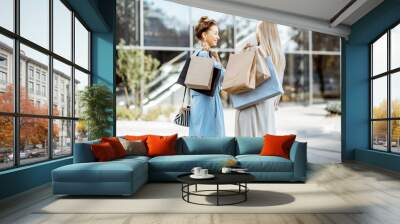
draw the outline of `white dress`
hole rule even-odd
[[[253,106],[240,110],[236,110],[236,114],[235,118],[236,122],[235,127],[235,136],[239,136],[260,137],[265,135],[266,133],[271,134],[276,134],[275,111],[275,98],[271,98]]]
[[[240,110],[236,110],[235,117],[235,136],[239,136],[258,137],[264,136],[266,133],[271,134],[276,134],[276,125],[275,102],[277,99],[277,97],[273,97],[250,107]],[[238,44],[237,51],[243,49],[244,45],[249,42],[256,46],[257,41],[256,41],[255,35],[252,35],[246,40],[241,44]],[[278,75],[281,77],[283,75]]]

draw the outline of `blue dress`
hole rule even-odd
[[[189,131],[189,136],[210,137],[224,137],[225,133],[223,107],[220,95],[221,85],[225,71],[221,64],[218,62],[214,61],[214,67],[221,69],[221,74],[217,87],[215,94],[213,97],[208,96],[193,90],[191,90],[191,109]],[[198,50],[194,54],[201,57],[209,57],[208,51]]]

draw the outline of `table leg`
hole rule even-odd
[[[197,192],[198,191],[197,184],[195,184],[195,192]]]
[[[187,201],[190,202],[189,198],[190,192],[190,184],[188,184],[187,187],[187,193],[188,191],[187,196]]]
[[[245,184],[245,201],[247,201],[247,191],[248,193],[247,185],[247,181]]]
[[[217,206],[219,206],[219,184],[217,184]]]

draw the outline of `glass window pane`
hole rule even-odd
[[[43,47],[48,48],[49,46],[49,0],[34,0],[36,1],[28,0],[20,0],[20,31],[22,36],[35,43]]]
[[[189,47],[190,40],[189,31],[189,7],[163,0],[144,0],[143,3],[144,13],[143,11],[144,19],[144,46],[162,46]]]
[[[58,54],[70,60],[71,60],[71,51],[72,45],[71,41],[72,35],[72,23],[71,25],[72,12],[59,0],[53,0],[53,51]]]
[[[393,152],[400,153],[400,120],[392,120],[391,123],[391,151]]]
[[[391,69],[394,69],[400,67],[400,25],[397,25],[396,27],[391,30]]]
[[[283,81],[284,96],[283,94],[282,99],[284,101],[304,102],[308,101],[309,95],[309,59],[308,55],[294,54],[286,54],[286,64],[285,73]]]
[[[213,19],[217,22],[219,30],[219,33],[220,39],[217,47],[222,48],[232,48],[233,50],[234,40],[234,17],[231,15],[202,9],[193,7],[192,10],[192,14],[191,23],[193,31],[199,19],[203,16],[207,16],[211,19]],[[195,47],[199,47],[201,46],[199,42],[195,36],[195,33],[193,32],[193,37],[194,43],[196,43]]]
[[[258,21],[256,20],[246,18],[237,16],[235,18],[235,23],[236,33],[235,35],[237,46],[234,47],[241,46],[248,42],[249,39],[254,38]]]
[[[372,124],[372,133],[373,149],[385,151],[387,151],[387,121],[373,121]]]
[[[282,25],[278,25],[278,30],[280,35],[281,41],[281,43],[283,47],[285,52],[290,52],[304,50],[308,50],[309,48],[309,31],[296,28]]]
[[[169,89],[175,84],[181,70],[183,66],[187,56],[187,52],[179,51],[155,51],[147,50],[144,52],[146,65],[144,67],[144,73],[141,73],[144,78],[145,85],[149,87],[144,91],[144,103],[154,101],[170,94]],[[137,106],[139,105],[139,97],[135,97],[135,102],[130,102]],[[140,92],[140,84],[135,84],[134,90],[135,89],[139,90],[133,92]],[[175,104],[174,100],[172,100],[171,104]]]
[[[13,118],[9,116],[0,116],[0,166],[0,170],[7,168],[12,167],[14,163],[13,142],[13,128],[14,130],[13,122]]]
[[[81,92],[85,89],[85,87],[89,86],[89,75],[80,71],[81,70],[75,69],[75,110],[75,117],[79,117],[81,113],[81,109],[79,105],[80,103],[80,96]]]
[[[0,35],[0,112],[14,112],[14,87],[13,58],[13,40],[2,35]]]
[[[0,3],[0,26],[7,29],[11,31],[14,31],[14,21],[13,23],[14,17],[14,0],[1,0]]]
[[[373,75],[381,74],[382,73],[387,71],[387,34],[385,34],[375,42],[373,43],[372,48],[373,52],[372,59]]]
[[[312,32],[312,50],[317,51],[340,51],[340,37],[335,36],[321,33],[316,32]]]
[[[387,118],[387,77],[385,76],[380,78],[372,80],[372,97],[373,113],[372,118]]]
[[[340,99],[340,56],[330,55],[313,55],[313,95],[315,100],[322,99]]]
[[[140,0],[117,0],[116,10],[117,12],[117,41],[119,42],[124,39],[126,45],[140,45],[140,31],[139,33],[140,27],[139,9]]]
[[[76,17],[75,20],[75,63],[86,69],[89,69],[89,33],[88,31]]]
[[[65,64],[59,61],[54,59],[53,62],[53,93],[52,91],[53,97],[53,115],[65,117],[72,117],[72,83],[71,66]]]
[[[72,153],[72,121],[70,120],[53,120],[53,136],[52,134],[53,142],[53,157],[59,157],[69,155],[73,154]]]
[[[30,114],[34,114],[47,115],[48,113],[49,100],[48,87],[49,83],[48,78],[48,66],[49,58],[48,56],[22,44],[21,43],[20,52],[21,57],[20,70],[20,107],[21,113]]]
[[[84,120],[77,120],[79,121],[75,121],[75,143],[87,141],[88,139],[88,131],[86,123]]]
[[[393,117],[400,118],[400,89],[398,88],[400,85],[400,72],[398,72],[394,74],[391,74],[391,89],[390,87],[391,95],[391,116]]]
[[[21,117],[20,120],[20,161],[21,165],[31,163],[49,159],[48,146],[48,119],[41,118]]]

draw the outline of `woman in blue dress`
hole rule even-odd
[[[225,71],[216,52],[210,52],[211,47],[216,47],[219,39],[218,28],[216,21],[205,16],[202,16],[195,28],[196,37],[200,40],[202,47],[200,50],[196,50],[194,54],[201,57],[212,57],[214,60],[214,67],[221,69],[221,74],[214,97],[208,96],[193,90],[191,92],[191,109],[189,131],[189,136],[212,137],[221,137],[225,136],[224,119],[222,102],[220,96],[221,84],[223,77]]]

